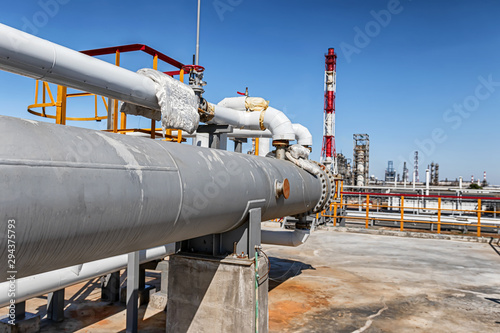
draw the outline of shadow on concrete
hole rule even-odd
[[[500,299],[492,298],[484,298],[487,300],[491,301],[495,303],[500,304]]]
[[[93,325],[102,321],[125,310],[126,308],[125,304],[119,302],[113,303],[100,301],[101,287],[100,278],[95,278],[84,283],[66,288],[66,295],[72,295],[65,300],[64,313],[65,318],[63,322],[59,323],[54,322],[45,318],[47,309],[46,305],[39,306],[36,313],[43,318],[40,323],[42,331],[47,332],[57,332],[61,331],[72,332]],[[159,284],[158,273],[146,271],[146,276],[149,281],[147,283]],[[145,312],[146,306],[141,306],[139,313],[139,325],[147,321],[149,322],[157,319],[151,319],[143,320]],[[125,317],[121,323],[118,319],[117,326],[125,326]],[[122,273],[121,278],[122,282],[126,281],[126,273]],[[164,325],[165,320],[163,312],[162,320]],[[45,295],[38,298],[46,299]]]
[[[166,313],[163,311],[161,311],[152,316],[151,316],[144,320],[144,316],[138,320],[138,332],[145,333],[150,333],[165,332],[166,326]],[[121,330],[117,333],[127,333],[126,329]],[[139,315],[144,315],[144,311],[139,311]],[[146,306],[142,306],[140,310],[145,307]]]
[[[499,255],[500,255],[500,247],[499,242],[500,244],[500,239],[496,239],[492,237],[493,238],[490,238],[489,244],[495,252]],[[496,243],[493,241],[496,240]]]
[[[301,274],[303,270],[307,270],[310,269],[315,270],[315,268],[308,264],[298,261],[273,257],[269,257],[270,264],[269,281],[269,292],[281,284],[289,279]]]

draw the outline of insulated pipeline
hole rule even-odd
[[[0,24],[0,69],[22,75],[108,97],[154,109],[159,110],[155,86],[151,79],[128,70],[100,60],[10,27]]]
[[[238,226],[246,219],[249,209],[261,207],[263,220],[309,212],[324,198],[324,182],[288,161],[152,140],[15,118],[0,115],[0,219],[2,228],[6,228],[6,221],[15,219],[17,279],[31,275],[209,234],[222,233]],[[282,182],[288,178],[290,192],[288,199],[276,194],[276,184]],[[1,260],[6,262],[7,244],[6,230],[2,230],[0,241]],[[0,282],[7,279],[5,270],[0,273]]]

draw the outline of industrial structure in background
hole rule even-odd
[[[370,143],[368,134],[354,134],[353,137],[354,150],[353,151],[353,179],[354,185],[359,186],[364,186],[368,184],[369,180],[369,143]]]
[[[430,183],[435,186],[439,185],[439,164],[437,163],[432,162],[430,166]]]
[[[338,175],[341,177],[345,184],[352,184],[352,160],[351,158],[347,158],[344,154],[340,153],[338,154],[337,155],[337,159]]]
[[[337,56],[335,53],[333,48],[329,48],[328,52],[325,56],[325,84],[324,107],[324,131],[321,158],[321,162],[328,168],[333,171],[333,174],[338,174],[337,160],[335,142],[335,105],[336,83],[336,60]]]
[[[418,164],[419,166],[418,157],[418,151],[415,151],[414,156],[414,169],[413,178],[413,182],[419,182],[419,177]]]
[[[385,179],[384,177],[385,182],[392,182],[396,181],[396,171],[394,168],[393,161],[388,161],[388,166],[386,170],[385,171]]]
[[[402,181],[406,183],[407,181],[408,183],[408,170],[407,165],[405,160],[403,167],[403,177]]]

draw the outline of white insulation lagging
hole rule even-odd
[[[215,115],[212,122],[219,124],[228,124],[239,128],[243,128],[253,130],[258,130],[269,129],[273,135],[273,140],[284,140],[291,141],[295,140],[295,132],[291,122],[284,113],[274,108],[267,106],[268,101],[258,97],[253,98],[242,96],[244,97],[232,97],[223,99],[219,104],[213,105],[215,110]],[[252,112],[242,112],[247,110]]]
[[[181,129],[189,133],[193,133],[197,129],[200,119],[198,111],[198,99],[191,87],[159,71],[146,68],[140,69],[137,73],[143,75],[151,80],[155,83],[156,95],[160,107],[161,115],[155,110],[129,103],[123,103],[120,111],[132,115],[140,115],[157,121],[161,120],[163,132],[164,136],[166,128]]]
[[[220,124],[232,125],[239,128],[243,128],[253,130],[262,130],[260,123],[261,112],[243,112],[215,105],[214,106],[215,114],[212,120],[213,123]],[[291,141],[295,140],[295,133],[292,125],[290,121],[282,112],[271,107],[268,107],[264,114],[262,125],[271,131],[273,140],[284,140]]]
[[[311,146],[312,148],[313,142],[312,136],[309,130],[304,126],[300,124],[296,123],[292,124],[295,134],[296,138],[298,144],[304,146]]]
[[[126,268],[128,260],[128,254],[124,254],[75,266],[60,269],[43,273],[22,278],[15,280],[15,299],[17,303],[82,282]],[[166,245],[140,251],[140,263],[144,263],[150,261],[163,258],[168,255],[175,253],[175,243],[171,243]],[[0,307],[8,306],[10,301],[9,292],[11,284],[8,280],[7,282],[0,283]]]
[[[265,110],[264,119],[264,124],[266,128],[270,129],[272,133],[281,125],[279,122],[285,123],[285,119],[289,119],[280,111],[268,106],[269,102],[260,97],[251,97],[242,96],[238,97],[229,97],[225,98],[216,105],[237,111],[250,111],[259,113],[259,121],[260,119],[260,113]],[[298,144],[306,146],[312,146],[312,136],[307,128],[299,124],[292,124],[292,129]],[[266,116],[269,111],[270,114],[267,120],[271,125],[266,126]],[[256,130],[261,130],[260,124],[258,122],[257,125]],[[280,113],[279,118],[274,118],[274,114]],[[276,139],[273,135],[273,139],[276,140]],[[288,127],[288,122],[286,124]]]

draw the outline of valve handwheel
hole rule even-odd
[[[190,70],[188,71],[194,70],[198,72],[203,72],[205,68],[202,66],[191,64],[189,65],[185,65],[181,68],[184,70]]]

